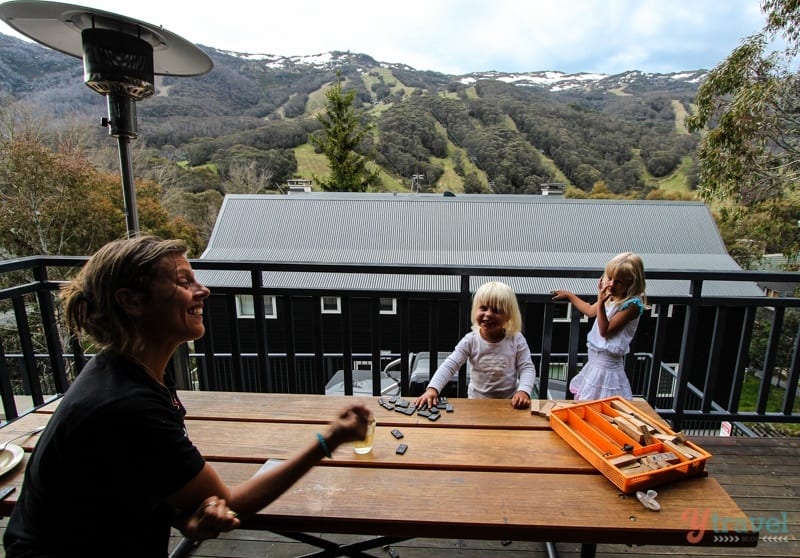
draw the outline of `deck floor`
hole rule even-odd
[[[692,439],[715,456],[707,463],[707,469],[722,485],[751,519],[771,520],[772,532],[763,528],[757,548],[738,549],[682,546],[678,547],[609,545],[598,545],[597,552],[598,557],[677,556],[748,556],[794,558],[800,555],[800,438],[731,438],[715,437]],[[487,557],[500,558],[520,556],[548,557],[544,543],[512,541],[457,540],[419,538],[391,545],[400,558],[472,558]],[[317,548],[269,533],[242,529],[204,543],[192,551],[191,556],[197,558],[288,558],[317,552]],[[580,544],[556,541],[555,546],[560,557],[573,558],[580,556]],[[363,556],[390,557],[389,548],[375,548]],[[357,541],[367,537],[344,536],[327,537],[340,543]],[[173,547],[181,540],[177,535],[172,541]],[[4,528],[6,520],[1,520],[0,529]],[[0,556],[6,556],[0,548]]]

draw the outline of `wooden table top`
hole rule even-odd
[[[451,399],[454,409],[435,422],[379,407],[377,397],[360,398],[375,413],[378,425],[372,454],[356,455],[349,444],[341,446],[276,501],[246,522],[245,528],[300,532],[350,533],[408,537],[472,538],[664,545],[756,546],[758,538],[742,511],[713,477],[704,476],[682,479],[656,488],[661,512],[648,511],[634,495],[625,495],[549,428],[549,419],[512,408],[508,400]],[[187,411],[186,423],[190,438],[227,483],[234,484],[254,475],[268,458],[284,459],[308,444],[353,397],[337,396],[209,392],[179,392]],[[56,402],[0,430],[0,442],[46,422]],[[27,453],[21,465],[0,479],[0,486],[21,485]],[[16,492],[0,503],[0,515],[9,513],[16,499]],[[19,443],[28,452],[34,447],[38,435]],[[409,446],[404,456],[393,453],[400,440]],[[389,430],[399,428],[405,437],[396,441]],[[644,401],[635,402],[645,412],[655,414]]]

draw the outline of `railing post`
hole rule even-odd
[[[542,332],[541,361],[540,364],[539,399],[548,399],[547,391],[549,382],[549,376],[552,350],[554,305],[553,301],[547,301],[544,305]]]
[[[777,352],[779,347],[784,318],[784,307],[780,306],[778,307],[773,307],[773,320],[764,360],[762,375],[757,402],[757,414],[765,414],[773,376]]]
[[[226,303],[228,324],[231,346],[232,373],[233,387],[234,391],[244,391],[244,377],[241,353],[241,345],[238,326],[238,321],[236,313],[236,306],[235,295],[229,293],[226,297]],[[259,337],[258,347],[259,355],[263,349]]]
[[[44,403],[40,380],[36,364],[35,351],[31,339],[31,332],[27,316],[27,312],[23,297],[13,297],[12,303],[15,313],[20,342],[24,360],[23,365],[24,373],[22,374],[23,386],[26,392],[30,393],[34,406],[40,405]]]
[[[398,300],[398,312],[400,312],[400,336],[401,382],[401,396],[407,396],[409,392],[410,382],[410,364],[409,360],[410,346],[409,336],[410,318],[410,300],[407,294]]]
[[[311,314],[312,334],[312,339],[314,355],[314,368],[318,393],[324,394],[327,380],[324,362],[323,341],[323,332],[321,316],[320,312],[318,311],[321,307],[321,295],[315,295],[311,297],[312,310]]]
[[[0,336],[0,397],[2,400],[5,420],[8,421],[19,416],[14,397],[13,387],[11,383],[11,374],[6,361],[2,338]]]
[[[794,337],[791,366],[790,367],[789,377],[787,380],[786,391],[782,408],[783,415],[792,416],[798,384],[798,376],[800,376],[800,327]]]
[[[293,305],[293,297],[288,295],[282,298],[284,303],[283,313],[286,319],[287,326],[284,330],[285,334],[286,352],[286,368],[288,389],[289,393],[299,393],[297,380],[296,349],[295,335],[294,333],[295,325]],[[269,371],[269,357],[267,357],[268,369]],[[266,322],[265,324],[265,332],[266,330]],[[275,302],[277,305],[277,298]]]
[[[727,409],[731,412],[738,412],[742,388],[746,369],[750,360],[749,351],[755,320],[756,309],[751,306],[747,306],[744,311],[744,315],[742,321],[742,325],[735,368],[732,380],[732,389],[729,397]]]
[[[655,408],[657,407],[657,401],[659,382],[662,366],[662,358],[668,330],[668,307],[661,305],[657,316],[652,351],[653,358],[650,363],[650,370],[647,376],[647,384],[645,391],[647,401]]]
[[[44,333],[48,350],[55,388],[58,393],[65,393],[69,385],[66,375],[61,341],[55,316],[54,306],[51,291],[41,288],[36,291]],[[34,266],[33,271],[34,279],[41,285],[45,284],[48,280],[46,268],[42,266]]]
[[[578,365],[577,358],[580,339],[580,325],[581,313],[573,308],[570,318],[568,347],[567,366],[565,398],[570,399],[575,398],[569,388],[569,384],[578,372]]]
[[[380,328],[380,297],[375,296],[370,301],[370,310],[369,314],[371,341],[371,350],[372,354],[371,365],[371,370],[373,391],[373,395],[378,396],[381,394],[382,386],[382,370],[380,354],[381,343]]]
[[[673,405],[674,416],[672,426],[675,431],[681,431],[683,422],[687,393],[687,386],[691,367],[693,363],[694,350],[697,327],[699,319],[700,303],[703,279],[691,279],[690,284],[690,301],[686,309],[677,376],[677,391]]]
[[[341,299],[341,324],[342,340],[344,392],[345,395],[353,395],[353,355],[352,338],[351,315],[351,300],[349,296],[343,296]]]
[[[205,328],[205,333],[202,344],[204,351],[204,358],[202,363],[197,363],[201,373],[199,379],[201,390],[210,390],[211,388],[217,365],[214,348],[214,334],[212,324],[213,322],[212,317],[213,315],[212,304],[205,304],[203,317]]]
[[[438,332],[439,312],[438,299],[430,298],[428,302],[429,315],[428,320],[428,337],[429,363],[429,379],[433,376],[438,366]]]
[[[710,357],[707,365],[701,405],[702,412],[706,413],[710,411],[715,394],[724,334],[726,328],[728,313],[728,308],[723,306],[716,309],[714,325],[714,329],[711,342]]]
[[[459,314],[459,324],[465,324],[468,328],[471,324],[472,295],[470,289],[470,275],[460,275]],[[458,375],[458,397],[467,397],[466,364],[460,368]],[[464,331],[460,332],[463,336]],[[438,357],[436,360],[438,366]]]
[[[274,392],[274,388],[269,361],[269,349],[266,328],[266,324],[265,309],[262,290],[263,284],[262,273],[260,269],[253,269],[251,272],[251,285],[253,292],[255,327],[257,341],[258,363],[258,373],[263,382],[264,387],[268,393]],[[240,357],[240,367],[241,365],[241,355]]]

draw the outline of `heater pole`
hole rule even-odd
[[[102,118],[102,125],[108,127],[110,135],[118,140],[124,209],[128,237],[139,235],[139,226],[129,141],[136,138],[136,101],[154,95],[154,75],[195,76],[207,74],[214,67],[211,58],[196,46],[162,27],[109,12],[58,2],[17,0],[5,2],[0,0],[0,19],[17,31],[43,45],[84,60],[84,83],[98,93],[107,97],[108,117]]]
[[[118,137],[120,166],[122,182],[123,199],[127,228],[127,233],[129,238],[138,235],[140,230],[139,226],[137,209],[136,196],[133,180],[133,170],[130,153],[130,140],[126,137]]]
[[[136,101],[130,97],[123,95],[107,94],[108,118],[104,118],[102,122],[104,126],[108,127],[110,136],[117,138],[118,144],[120,168],[122,184],[124,210],[126,219],[128,237],[136,236],[140,232],[134,183],[132,159],[130,151],[130,140],[137,138],[136,117]]]

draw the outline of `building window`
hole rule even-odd
[[[570,303],[555,303],[554,308],[553,322],[563,322],[570,323],[573,309],[573,305]],[[580,322],[587,322],[589,318],[585,315],[581,314]]]
[[[340,297],[324,296],[321,299],[321,313],[326,314],[341,314],[341,301]]]
[[[385,297],[380,297],[379,302],[379,314],[390,315],[397,315],[397,301],[395,298]]]
[[[652,305],[650,310],[651,314],[651,317],[656,318],[659,316],[662,306],[658,304]],[[667,310],[667,317],[672,319],[673,315],[673,310],[674,308],[672,304],[669,304]]]
[[[236,302],[237,318],[254,318],[255,316],[254,300],[252,295],[236,295]],[[276,297],[272,295],[263,295],[265,318],[270,319],[277,319]]]

